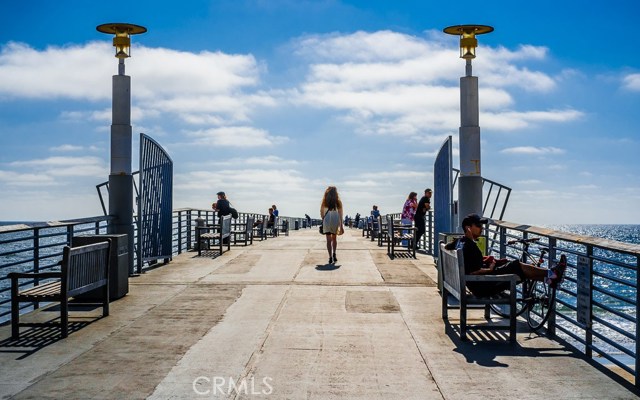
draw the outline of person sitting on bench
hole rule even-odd
[[[489,274],[493,275],[512,274],[518,275],[521,281],[527,279],[539,281],[546,280],[551,287],[555,287],[562,281],[564,272],[566,268],[566,256],[562,255],[559,262],[554,268],[548,269],[538,267],[515,260],[511,261],[505,260],[496,260],[492,257],[483,258],[482,253],[475,242],[480,236],[483,230],[483,224],[487,223],[489,219],[483,218],[476,214],[469,214],[463,220],[461,225],[465,236],[446,245],[447,250],[463,249],[465,273],[469,275],[478,275]],[[489,297],[500,293],[508,288],[509,282],[468,282],[467,287],[476,297]]]

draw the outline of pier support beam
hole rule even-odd
[[[134,243],[133,208],[134,202],[132,168],[132,138],[131,115],[131,78],[125,75],[125,65],[124,60],[130,56],[130,36],[144,33],[148,30],[142,26],[126,23],[106,23],[96,27],[98,32],[114,35],[113,42],[115,49],[115,56],[118,60],[118,74],[112,77],[112,114],[111,137],[111,166],[109,178],[109,215],[116,218],[108,224],[108,234],[128,234],[128,273],[133,275]]]
[[[134,239],[133,218],[133,202],[132,149],[131,104],[131,95],[130,91],[131,83],[130,77],[124,74],[124,60],[120,59],[118,75],[113,76],[112,85],[113,90],[112,95],[111,155],[111,168],[109,178],[109,215],[114,216],[115,220],[111,221],[108,227],[108,234],[128,234],[129,274],[133,274]]]
[[[467,60],[466,72],[467,76],[460,78],[460,97],[461,125],[459,129],[460,171],[458,182],[458,215],[462,218],[471,213],[482,215],[482,191],[481,158],[478,89],[478,78],[472,75],[471,60]]]
[[[483,214],[480,138],[478,88],[478,78],[472,75],[472,61],[476,56],[475,52],[478,42],[476,36],[492,32],[494,27],[483,25],[456,25],[447,27],[443,31],[447,34],[459,36],[460,40],[460,57],[466,61],[466,72],[464,77],[460,78],[460,99],[461,125],[459,129],[460,171],[458,181],[458,217],[463,218],[470,213]],[[456,223],[457,229],[461,232],[461,227]]]

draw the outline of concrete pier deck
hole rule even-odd
[[[348,230],[339,240],[338,261],[335,266],[328,265],[324,239],[315,229],[298,231],[246,247],[238,246],[218,257],[188,252],[175,257],[171,263],[130,279],[130,294],[112,303],[110,316],[98,319],[100,308],[86,307],[70,314],[71,330],[67,339],[60,339],[58,328],[22,328],[20,341],[10,341],[10,326],[0,326],[0,394],[2,398],[33,399],[59,398],[72,399],[194,399],[205,398],[348,399],[634,399],[639,395],[630,385],[612,377],[560,344],[529,332],[525,323],[520,323],[517,345],[510,345],[506,334],[470,332],[470,342],[459,341],[455,319],[448,330],[441,319],[440,296],[436,286],[436,271],[431,257],[420,253],[417,260],[399,257],[391,260],[384,249],[361,237],[360,230]],[[39,321],[59,319],[57,306],[26,315],[23,320]]]

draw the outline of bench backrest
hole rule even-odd
[[[440,252],[439,254],[443,277],[443,285],[447,290],[450,293],[460,300],[460,295],[466,293],[465,282],[465,275],[463,251],[462,249],[454,250],[449,250],[445,249],[445,244],[441,242],[440,245]]]
[[[253,225],[255,218],[256,217],[251,216],[247,218],[245,228],[245,233],[247,234],[251,234],[253,230]]]
[[[231,215],[224,215],[226,216],[222,216],[220,222],[221,228],[220,233],[221,231],[221,238],[225,238],[230,236],[231,230]]]
[[[84,246],[74,247],[65,246],[63,250],[63,258],[61,267],[63,290],[70,296],[88,291],[103,286],[108,283],[110,258],[110,239],[105,238],[105,242],[96,243]]]
[[[389,238],[393,238],[394,234],[393,227],[394,224],[393,217],[389,216],[387,216],[387,233]]]

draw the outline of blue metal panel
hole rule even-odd
[[[434,233],[433,240],[437,244],[433,246],[434,252],[434,256],[438,256],[439,247],[437,243],[439,239],[439,233],[443,232],[452,232],[453,226],[453,196],[452,157],[452,138],[450,135],[440,148],[434,163]]]
[[[172,252],[172,195],[173,173],[173,162],[164,149],[156,142],[148,136],[140,133],[140,163],[138,209],[138,246],[137,269],[140,274],[144,262],[171,258]]]

